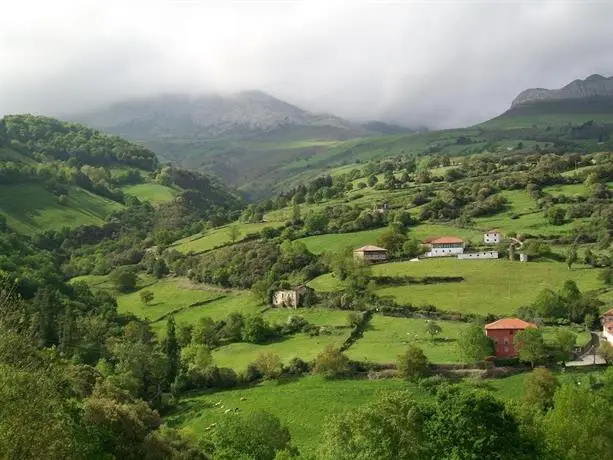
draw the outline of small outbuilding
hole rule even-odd
[[[376,246],[371,245],[367,245],[354,250],[354,259],[362,261],[366,263],[378,263],[383,262],[387,260],[387,249]]]
[[[486,244],[496,244],[500,243],[502,239],[502,235],[499,229],[493,229],[486,232],[483,237],[485,245]]]
[[[301,285],[295,287],[291,289],[283,290],[279,290],[274,293],[272,301],[273,306],[280,307],[296,308],[301,305],[305,295],[312,291],[312,288],[305,285]]]
[[[517,352],[514,345],[514,338],[517,333],[528,328],[536,328],[537,326],[532,323],[524,321],[518,318],[504,318],[497,321],[490,323],[485,326],[486,335],[494,341],[495,347],[495,356],[504,358],[516,356]]]

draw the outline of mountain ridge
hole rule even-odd
[[[553,101],[569,99],[579,99],[599,97],[613,97],[613,77],[607,77],[597,74],[593,74],[583,80],[577,79],[559,89],[531,88],[523,91],[511,102],[511,109],[522,105],[546,101]]]

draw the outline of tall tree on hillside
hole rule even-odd
[[[180,348],[177,340],[176,331],[176,323],[173,315],[170,315],[167,321],[165,344],[165,351],[168,361],[168,365],[167,382],[169,385],[173,383],[179,372],[180,362]]]
[[[516,334],[514,341],[514,347],[518,350],[519,360],[530,363],[532,368],[538,363],[543,361],[547,357],[547,353],[542,333],[543,332],[536,328],[528,328]]]
[[[228,235],[232,243],[236,242],[240,236],[240,230],[239,230],[237,225],[231,225],[228,230]]]
[[[566,260],[567,265],[569,270],[571,270],[572,266],[578,259],[577,249],[576,244],[572,244],[569,249]]]
[[[457,341],[460,354],[466,362],[472,363],[481,361],[494,353],[493,344],[490,338],[486,336],[485,332],[483,327],[477,324],[472,324],[461,333]]]

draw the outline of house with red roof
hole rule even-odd
[[[427,240],[424,244],[428,245],[431,249],[423,256],[428,257],[437,257],[456,256],[463,253],[464,251],[465,242],[461,239],[453,236],[445,236]]]
[[[357,249],[353,250],[354,259],[362,261],[366,263],[372,263],[385,262],[387,259],[387,249],[376,246],[371,245],[367,245]]]
[[[495,345],[495,356],[503,358],[517,356],[517,351],[514,345],[514,339],[517,334],[518,333],[528,328],[536,328],[537,326],[532,323],[524,321],[518,318],[504,318],[486,325],[485,326],[486,335],[492,339]]]
[[[602,314],[601,321],[603,328],[603,336],[609,343],[613,344],[613,308]]]

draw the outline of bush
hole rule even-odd
[[[404,354],[398,356],[397,363],[398,372],[401,377],[410,380],[416,380],[424,377],[427,375],[429,368],[429,362],[422,349],[414,345],[409,345],[409,346]]]
[[[323,352],[318,355],[315,360],[313,370],[317,374],[322,375],[326,378],[338,378],[349,374],[350,368],[349,359],[339,350],[332,345],[328,345]]]
[[[440,375],[432,375],[434,376],[425,377],[419,381],[419,388],[431,394],[435,394],[438,390],[439,386],[447,383],[448,382],[446,378]]]
[[[253,364],[262,376],[267,379],[277,379],[281,375],[283,368],[281,360],[279,356],[271,352],[265,352],[261,353]]]
[[[300,376],[309,372],[309,367],[308,363],[297,357],[293,357],[290,361],[285,371],[286,373],[291,375]]]

